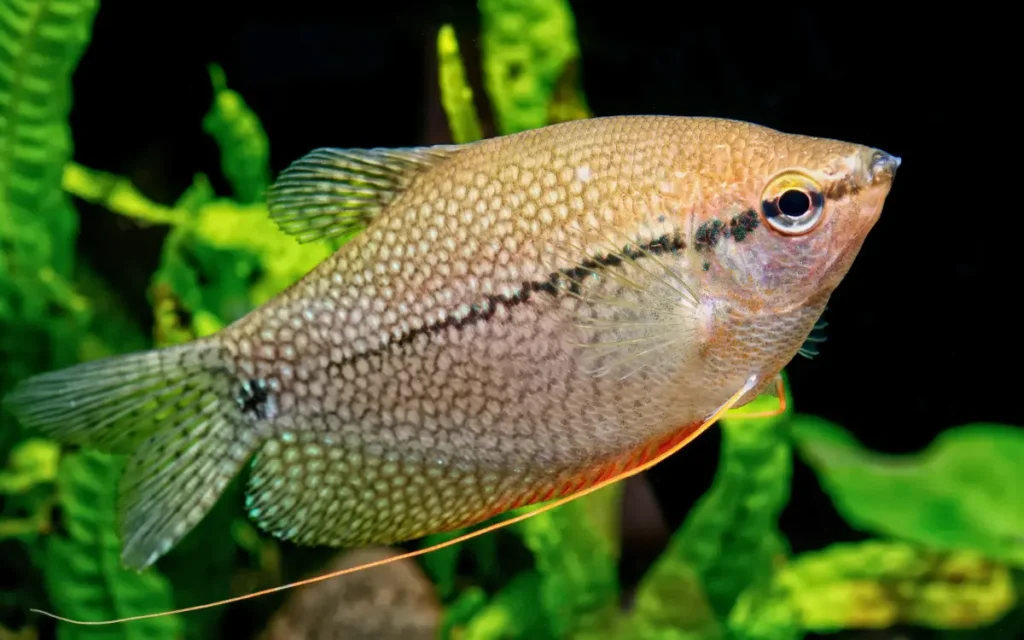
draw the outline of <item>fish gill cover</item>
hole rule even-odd
[[[618,577],[621,483],[494,533],[426,556],[374,576],[350,575],[282,597],[240,604],[248,626],[226,628],[224,608],[109,627],[53,626],[24,612],[34,606],[83,620],[108,619],[196,604],[279,584],[296,573],[322,572],[329,553],[294,549],[261,535],[245,520],[237,485],[170,556],[140,575],[120,568],[115,486],[122,461],[113,455],[71,451],[21,431],[9,417],[0,415],[0,569],[14,584],[0,593],[0,637],[200,638],[281,633],[344,632],[351,637],[377,637],[385,625],[407,621],[402,638],[593,638],[795,640],[813,633],[912,626],[940,630],[946,638],[1012,638],[1024,631],[1024,616],[1017,602],[1024,566],[1024,507],[1011,494],[1022,482],[1019,465],[1024,446],[1021,429],[978,424],[951,430],[918,456],[883,457],[866,450],[840,427],[795,411],[787,394],[787,412],[767,419],[732,412],[721,422],[723,438],[717,476],[634,591],[630,606]],[[96,0],[0,0],[0,284],[0,394],[31,373],[155,344],[168,345],[211,334],[290,285],[346,239],[299,244],[270,222],[260,196],[269,182],[269,142],[260,122],[217,65],[209,67],[215,97],[202,127],[218,144],[232,197],[218,197],[203,174],[174,204],[155,204],[124,178],[81,166],[71,160],[70,77],[90,35]],[[579,84],[580,58],[570,6],[562,0],[480,0],[485,85],[501,134],[590,115]],[[73,251],[78,217],[71,196],[100,205],[139,223],[170,227],[150,290],[156,323],[138,327],[119,306],[118,297]],[[794,451],[814,469],[841,514],[868,539],[793,555],[778,522],[789,497]],[[483,136],[453,28],[445,25],[438,34],[439,82],[454,141],[467,142]],[[377,601],[378,615],[331,617],[330,610],[357,611]],[[354,551],[337,555],[331,565],[354,562]],[[425,545],[457,534],[427,538]]]

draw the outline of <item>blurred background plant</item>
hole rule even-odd
[[[68,638],[350,637],[355,638],[585,638],[791,640],[844,631],[905,633],[922,629],[944,640],[1017,638],[1024,634],[1024,611],[1017,602],[1024,580],[1023,430],[1000,424],[973,424],[946,431],[924,452],[899,456],[872,453],[836,424],[795,411],[789,396],[787,411],[772,418],[748,417],[736,410],[721,422],[722,444],[715,480],[638,582],[621,583],[623,483],[484,537],[422,557],[230,607],[112,627],[77,627],[26,614],[30,606],[81,619],[109,619],[198,604],[396,552],[388,549],[336,550],[291,548],[259,533],[242,515],[239,485],[234,487],[202,524],[153,569],[139,575],[119,568],[115,500],[121,459],[93,452],[66,450],[23,431],[7,416],[0,416],[0,638]],[[98,0],[0,0],[0,376],[0,395],[28,374],[112,354],[179,342],[215,332],[284,289],[347,240],[298,244],[269,221],[261,196],[271,179],[268,138],[258,117],[216,63],[208,67],[214,98],[202,126],[217,145],[230,196],[219,196],[203,173],[172,205],[153,202],[124,177],[88,168],[72,161],[71,77],[90,38]],[[479,0],[482,83],[498,135],[591,115],[580,81],[581,58],[572,10],[565,0]],[[144,327],[125,311],[115,291],[76,254],[77,201],[100,205],[137,225],[169,228],[149,288],[154,323]],[[815,471],[821,485],[860,538],[793,555],[778,522],[789,500],[794,453]],[[485,135],[453,25],[444,25],[435,38],[440,98],[454,142],[477,140]],[[452,537],[454,532],[423,540],[425,545]]]

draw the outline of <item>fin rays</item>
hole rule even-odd
[[[347,235],[359,231],[404,189],[409,185],[418,173],[449,157],[463,147],[455,145],[439,145],[426,147],[359,149],[320,148],[312,151],[290,165],[266,193],[271,217],[283,231],[295,236],[300,242]]]
[[[60,442],[130,455],[120,482],[118,498],[122,533],[122,560],[127,567],[143,570],[169,549],[203,517],[250,454],[258,435],[259,424],[246,424],[234,401],[233,377],[227,370],[218,344],[211,341],[198,341],[170,348],[111,357],[32,377],[20,384],[3,400],[22,424]]]
[[[691,430],[670,447],[630,469],[616,473],[567,495],[505,520],[463,534],[438,544],[375,561],[362,564],[252,593],[176,610],[147,614],[114,620],[94,621],[83,621],[70,619],[37,609],[32,611],[63,622],[88,626],[101,626],[191,612],[212,608],[255,598],[289,589],[308,585],[405,559],[420,556],[452,546],[522,521],[599,490],[609,485],[640,473],[654,466],[677,452],[715,423],[758,383],[756,376],[751,376],[739,390],[703,422]]]

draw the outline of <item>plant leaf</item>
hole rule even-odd
[[[540,598],[548,618],[547,625],[556,637],[607,637],[618,623],[618,577],[617,573],[618,545],[617,519],[609,518],[610,514],[619,514],[624,483],[615,483],[588,495],[513,525],[511,529],[520,535],[526,547],[532,551],[540,578]]]
[[[11,452],[6,465],[0,472],[0,494],[24,494],[41,484],[46,484],[55,482],[60,454],[59,446],[48,440],[37,438],[32,438],[20,442]]]
[[[238,93],[228,88],[224,71],[218,64],[210,65],[209,70],[214,90],[214,103],[202,122],[204,131],[215,139],[220,149],[222,168],[225,176],[231,184],[236,199],[243,204],[250,204],[262,201],[270,182],[269,142],[259,118]]]
[[[28,374],[73,361],[75,339],[84,323],[86,307],[70,286],[78,219],[68,197],[60,190],[64,164],[70,159],[72,144],[67,118],[71,107],[71,75],[90,38],[90,30],[97,8],[97,0],[1,0],[0,5],[0,362],[0,393]]]
[[[771,417],[745,416],[777,407],[778,399],[756,399],[752,405],[730,412],[720,421],[723,439],[719,466],[712,486],[691,510],[682,526],[672,537],[668,546],[639,585],[630,627],[650,632],[675,628],[694,633],[703,638],[720,637],[719,620],[725,619],[740,593],[751,585],[767,583],[778,565],[788,554],[785,540],[777,526],[778,519],[789,498],[792,461],[785,427],[792,414],[792,399],[786,387],[786,412]]]
[[[460,54],[455,32],[451,25],[445,24],[439,30],[437,40],[438,70],[442,105],[446,113],[453,140],[457,144],[472,142],[482,138],[483,134],[473,100],[473,93],[468,83]]]
[[[549,110],[559,82],[569,64],[579,58],[574,15],[568,0],[478,0],[478,6],[481,16],[480,42],[484,80],[500,133],[507,134],[540,127],[549,123]],[[564,111],[555,107],[553,114],[560,114]]]
[[[161,330],[171,336],[184,329],[195,335],[204,335],[243,316],[295,282],[332,253],[334,247],[326,241],[301,244],[280,231],[269,217],[264,205],[240,205],[232,200],[221,199],[202,204],[193,212],[188,223],[172,228],[165,241],[161,262],[153,281],[154,295],[160,300],[158,311],[185,318],[187,326],[179,327],[170,315],[161,315]]]
[[[48,540],[44,569],[48,593],[58,613],[63,616],[83,620],[114,619],[174,608],[170,585],[164,577],[152,570],[140,574],[123,568],[120,563],[120,543],[116,532],[117,486],[123,461],[114,456],[91,451],[66,455],[62,460],[58,480],[60,503],[67,535],[53,535]],[[104,638],[145,639],[175,638],[180,634],[181,622],[178,616],[170,616],[102,628],[102,637],[94,627],[60,624],[57,632],[60,640]]]
[[[871,541],[866,543],[836,544],[822,551],[803,554],[778,573],[767,593],[752,589],[740,598],[730,620],[731,630],[740,637],[749,640],[774,637],[771,630],[798,627],[806,632],[831,633],[844,629],[888,628],[897,625],[910,625],[944,629],[971,629],[993,624],[1016,604],[1016,596],[1010,570],[1003,564],[989,560],[974,552],[942,552],[903,542],[891,541]]]
[[[127,178],[91,169],[70,161],[64,168],[62,180],[63,190],[88,202],[103,206],[113,212],[150,224],[181,224],[187,215],[184,210],[168,207],[152,201],[140,192]]]
[[[803,459],[814,469],[842,515],[857,529],[918,542],[937,549],[968,550],[1024,567],[1024,505],[1019,492],[1024,483],[1024,430],[1004,425],[977,423],[945,431],[927,448],[917,455],[885,455],[866,450],[846,431],[820,418],[799,415],[793,422],[793,436]]]
[[[452,625],[450,637],[462,640],[504,640],[510,638],[529,638],[533,640],[552,640],[559,637],[548,625],[540,599],[541,578],[535,571],[526,571],[518,574],[465,624]]]

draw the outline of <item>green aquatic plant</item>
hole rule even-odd
[[[97,7],[96,0],[3,0],[0,4],[0,202],[0,358],[6,365],[0,369],[0,391],[10,388],[14,381],[40,370],[75,361],[75,340],[87,321],[87,304],[76,292],[72,281],[78,218],[71,201],[60,188],[62,169],[71,156],[72,142],[68,121],[71,104],[70,76],[86,46]],[[5,437],[0,446],[11,446]]]
[[[478,0],[481,22],[480,42],[484,80],[496,120],[499,133],[506,134],[540,127],[551,123],[553,99],[558,92],[559,82],[573,77],[565,73],[578,67],[579,53],[574,17],[568,0]],[[581,92],[577,94],[578,104],[586,111]]]
[[[214,104],[203,121],[203,130],[215,139],[221,152],[222,171],[232,186],[235,200],[246,204],[260,202],[270,182],[269,151],[269,142],[258,117],[248,106],[238,93],[228,88],[225,73],[219,65],[213,64],[209,69],[214,91]]]
[[[743,416],[756,411],[771,411],[770,398],[721,419],[722,447],[718,469],[712,486],[692,508],[683,524],[673,535],[666,549],[644,577],[639,586],[629,626],[640,637],[656,637],[673,630],[685,630],[701,637],[718,638],[722,633],[720,621],[725,619],[739,595],[751,587],[768,583],[777,566],[789,553],[777,521],[788,499],[792,457],[781,426],[792,414],[792,397],[786,397],[787,410],[780,415],[764,418]],[[677,606],[681,599],[691,604],[685,607]]]
[[[1024,500],[1020,499],[1019,489],[1024,486],[1024,436],[1020,429],[996,424],[971,424],[943,432],[928,448],[914,456],[882,455],[865,449],[847,432],[823,419],[804,417],[791,426],[800,455],[817,471],[843,517],[856,528],[875,534],[909,540],[934,549],[954,551],[974,551],[1024,569]]]
[[[0,393],[6,392],[17,379],[34,372],[110,352],[94,338],[102,338],[107,328],[91,324],[93,305],[78,289],[74,245],[79,219],[68,195],[62,189],[62,176],[73,149],[68,117],[71,105],[71,75],[88,42],[97,7],[95,0],[6,0],[0,4],[0,164],[0,358],[5,365],[0,372]],[[10,421],[4,419],[2,451],[7,464],[3,473],[5,498],[13,494],[32,503],[30,520],[37,526],[22,528],[23,552],[42,567],[46,591],[55,608],[70,615],[119,616],[159,602],[170,602],[168,588],[158,575],[135,576],[119,567],[119,546],[114,527],[116,495],[109,490],[118,462],[100,454],[81,452],[61,456],[57,448],[34,439],[14,444],[17,433]],[[119,633],[123,637],[172,637],[173,618]],[[5,500],[0,529],[10,531],[15,521],[7,513],[19,500]],[[57,635],[62,638],[86,637],[86,630],[60,625]],[[60,512],[60,526],[51,523],[51,508]],[[132,333],[127,331],[122,345],[132,347]],[[91,289],[87,280],[81,289]]]
[[[806,632],[830,633],[850,628],[887,628],[897,625],[911,625],[941,629],[968,629],[990,625],[1004,615],[1017,602],[1012,574],[1006,566],[975,552],[944,552],[901,541],[873,540],[862,543],[835,544],[821,551],[802,554],[776,572],[766,589],[744,593],[730,612],[729,626],[738,637],[751,639],[802,638]]]
[[[78,619],[111,619],[147,613],[154,608],[172,608],[174,604],[170,582],[157,572],[136,573],[123,569],[120,562],[121,545],[117,532],[117,494],[111,488],[116,486],[123,462],[117,457],[95,452],[82,452],[67,456],[61,461],[58,484],[66,533],[49,535],[43,569],[53,606],[63,615]],[[173,615],[121,627],[106,635],[121,638],[176,638],[180,632],[181,620]],[[96,632],[93,628],[61,624],[58,636],[63,639],[96,637]]]
[[[482,128],[473,103],[473,92],[468,83],[464,66],[462,62],[454,29],[451,25],[445,25],[438,31],[437,50],[440,88],[442,105],[446,113],[453,140],[457,144],[478,140],[483,137]]]

